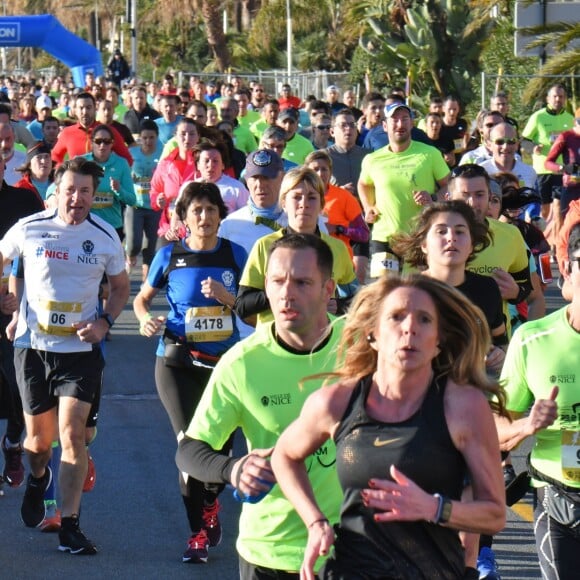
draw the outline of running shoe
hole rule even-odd
[[[80,528],[78,518],[66,518],[73,521],[65,527],[61,527],[59,534],[60,543],[57,550],[64,552],[69,552],[74,555],[93,555],[97,553],[97,548],[84,534]]]
[[[206,563],[208,559],[208,553],[209,543],[206,531],[207,530],[203,529],[198,532],[192,534],[188,541],[187,548],[183,554],[182,561],[188,563]]]
[[[507,464],[503,466],[503,474],[505,487],[507,487],[512,483],[514,482],[516,478],[516,474],[512,464]]]
[[[22,446],[19,444],[15,447],[6,447],[6,436],[4,436],[1,443],[2,451],[4,456],[5,462],[3,473],[4,481],[14,488],[18,487],[23,483],[25,470],[22,460],[23,452]]]
[[[498,568],[493,550],[487,547],[481,548],[477,562],[477,568],[479,572],[479,580],[501,580],[498,570]]]
[[[38,526],[41,532],[48,533],[52,533],[60,531],[61,527],[61,513],[57,506],[55,501],[49,501],[45,502],[46,513],[45,517],[39,526]]]
[[[85,480],[83,486],[83,492],[90,492],[94,489],[96,481],[96,469],[94,461],[87,447],[87,457],[88,461],[87,472]]]
[[[21,508],[21,517],[24,523],[28,527],[37,527],[45,519],[46,511],[44,500],[44,494],[52,479],[52,470],[47,466],[43,477],[39,479],[33,478],[31,474],[28,477]]]
[[[469,567],[466,567],[465,570],[462,580],[479,580],[479,573],[477,569]]]
[[[204,506],[202,516],[204,522],[204,526],[209,544],[209,547],[214,547],[220,544],[222,537],[222,528],[218,516],[219,511],[221,507],[217,498],[214,503]]]

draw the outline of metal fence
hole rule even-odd
[[[230,82],[233,77],[241,77],[246,85],[251,81],[257,81],[261,83],[268,94],[274,96],[279,95],[282,84],[287,83],[291,85],[295,95],[304,100],[309,94],[318,97],[324,97],[326,88],[331,85],[336,85],[343,92],[348,89],[354,90],[358,96],[363,97],[364,87],[349,84],[349,72],[341,72],[318,71],[310,72],[295,72],[289,79],[287,70],[260,70],[256,72],[246,73],[225,74],[188,71],[180,71],[176,73],[178,85],[187,85],[190,76],[196,76],[207,82],[211,80],[217,82]]]
[[[499,90],[510,93],[512,103],[520,102],[522,94],[527,83],[534,78],[553,78],[555,82],[563,82],[568,85],[568,95],[573,101],[578,100],[578,96],[575,91],[576,85],[575,81],[580,80],[580,75],[574,74],[570,74],[563,77],[559,75],[529,74],[494,74],[483,72],[481,74],[481,104],[482,108],[488,107],[491,95]],[[538,100],[543,103],[545,95],[538,95]]]

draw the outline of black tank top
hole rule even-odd
[[[335,437],[337,452],[337,471],[344,495],[334,555],[327,563],[321,578],[334,580],[455,579],[462,578],[465,567],[463,550],[456,531],[426,521],[410,522],[377,523],[372,519],[373,511],[363,505],[360,494],[361,489],[367,488],[370,478],[392,479],[389,474],[390,465],[394,465],[428,493],[439,493],[454,499],[460,499],[466,473],[465,461],[454,445],[448,430],[444,412],[444,397],[446,377],[433,380],[418,411],[407,420],[397,423],[384,423],[371,418],[366,414],[365,405],[373,379],[369,376],[361,380],[356,386]]]

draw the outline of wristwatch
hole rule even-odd
[[[336,233],[340,235],[344,234],[345,229],[344,226],[340,225],[337,225],[335,228]]]
[[[438,524],[446,524],[449,520],[451,516],[452,508],[452,500],[445,496],[438,494],[434,494],[439,501],[437,513],[435,519],[433,523]]]
[[[102,313],[101,315],[100,313],[99,319],[105,319],[109,326],[109,328],[112,328],[114,324],[114,320],[112,316],[108,313]]]

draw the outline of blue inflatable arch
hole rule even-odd
[[[86,73],[91,72],[98,76],[104,75],[100,52],[93,46],[69,31],[53,15],[35,15],[33,16],[22,16],[0,17],[0,47],[37,47],[43,49],[68,66],[71,70],[75,86],[83,88]]]

